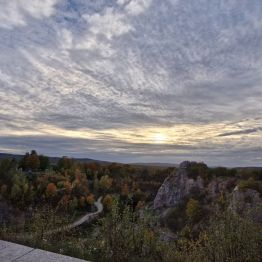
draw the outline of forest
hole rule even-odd
[[[171,168],[122,164],[118,163],[80,162],[68,157],[61,157],[54,163],[46,156],[40,155],[33,149],[18,160],[11,158],[2,159],[0,163],[0,236],[3,239],[93,261],[261,261],[262,234],[261,227],[262,220],[261,211],[255,210],[255,219],[246,212],[233,212],[229,210],[231,193],[236,186],[244,192],[256,192],[260,205],[262,192],[262,169],[256,168],[238,168],[230,169],[222,167],[210,168],[205,163],[193,163],[188,166],[186,175],[189,182],[201,180],[203,185],[200,190],[196,187],[192,187],[189,193],[175,205],[171,207],[165,206],[164,200],[161,200],[162,208],[156,209],[154,205],[161,188],[173,177],[179,176],[179,168]],[[88,213],[96,212],[96,202],[101,196],[103,211],[99,218],[75,228],[56,232],[55,230],[71,223]],[[245,203],[253,203],[253,194],[245,196]],[[210,187],[216,180],[218,190],[212,194]],[[173,186],[178,188],[182,186],[176,182]],[[223,190],[218,189],[223,186]],[[215,248],[216,252],[211,251]]]

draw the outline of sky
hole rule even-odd
[[[35,148],[39,153],[55,156],[87,157],[97,159],[124,162],[161,162],[178,163],[184,160],[203,161],[210,165],[239,166],[262,166],[262,0],[44,0],[0,0],[0,152],[23,153]]]

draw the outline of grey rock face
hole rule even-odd
[[[246,215],[250,217],[253,221],[262,223],[262,199],[260,196],[259,192],[255,191],[257,190],[249,189],[241,190],[237,187],[235,187],[230,198],[229,209],[238,214],[242,215]]]
[[[236,180],[231,178],[224,180],[226,179],[220,178],[213,178],[211,182],[207,185],[207,193],[210,198],[213,199],[217,198],[221,193],[230,193],[234,187],[234,185],[236,182]],[[232,186],[233,184],[233,188]]]
[[[179,203],[185,196],[189,194],[192,188],[197,188],[201,191],[204,187],[202,177],[199,177],[195,180],[188,177],[188,169],[194,162],[185,161],[180,164],[179,168],[176,173],[171,175],[167,177],[159,189],[157,194],[154,200],[154,208],[157,209],[167,207],[172,207]]]

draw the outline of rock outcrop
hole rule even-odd
[[[204,187],[203,179],[199,176],[195,179],[189,177],[188,168],[196,163],[194,162],[185,161],[180,164],[179,168],[176,173],[174,173],[167,177],[159,189],[156,196],[154,200],[154,208],[157,209],[169,207],[172,207],[176,205],[192,191],[190,190],[196,189],[202,191]]]
[[[227,178],[229,179],[214,177],[207,186],[206,191],[208,197],[213,200],[220,196],[222,193],[225,194],[231,193],[235,186],[237,181],[236,178]]]
[[[240,189],[236,186],[231,195],[229,203],[229,209],[238,214],[243,215],[250,217],[253,221],[262,223],[262,199],[258,191],[251,189]]]
[[[240,215],[247,215],[254,221],[262,223],[262,198],[259,192],[250,188],[241,189],[236,186],[239,182],[237,177],[222,177],[214,176],[210,177],[204,181],[205,174],[200,172],[192,172],[202,163],[198,163],[185,161],[181,163],[177,171],[167,177],[159,189],[154,200],[154,209],[166,210],[177,205],[187,198],[200,196],[203,197],[202,201],[206,206],[206,208],[212,209],[212,207],[217,207],[217,205],[226,205],[228,209]],[[165,215],[164,211],[163,215]]]

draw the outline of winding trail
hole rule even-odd
[[[85,223],[89,223],[96,219],[102,212],[103,211],[102,196],[98,198],[98,200],[93,204],[96,206],[97,210],[96,212],[90,213],[87,214],[70,224],[48,231],[45,232],[44,235],[49,235],[55,233],[61,232],[63,231],[67,231],[71,229],[79,226]]]

